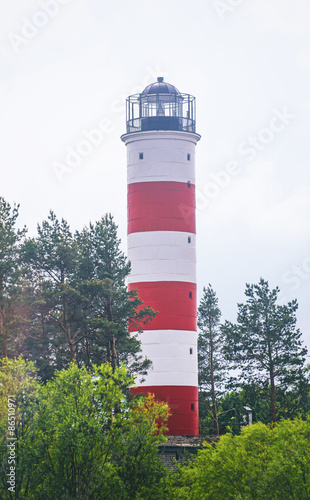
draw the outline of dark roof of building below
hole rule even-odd
[[[167,435],[167,443],[161,443],[160,447],[186,447],[184,448],[191,447],[202,447],[203,443],[206,442],[210,443],[218,441],[220,439],[216,436],[200,436],[178,435]]]

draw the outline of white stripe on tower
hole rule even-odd
[[[168,421],[169,434],[198,435],[198,389],[197,356],[196,300],[195,173],[195,146],[200,138],[198,134],[181,129],[173,130],[143,128],[143,123],[138,132],[129,130],[122,138],[127,147],[128,199],[128,257],[132,265],[132,269],[129,279],[129,290],[137,289],[140,297],[145,305],[149,305],[158,312],[153,321],[145,325],[144,332],[139,333],[143,354],[152,360],[152,366],[144,380],[133,392],[153,392],[157,398],[168,402],[172,415]],[[175,119],[174,115],[159,118]],[[142,93],[139,102],[143,104]]]
[[[196,237],[193,233],[170,231],[148,231],[132,233],[128,235],[128,257],[132,265],[131,273],[129,279],[129,283],[160,281],[182,281],[196,283]]]

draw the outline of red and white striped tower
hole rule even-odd
[[[159,77],[158,81],[148,86],[142,93],[131,96],[127,99],[127,133],[121,137],[127,147],[128,193],[128,257],[133,268],[129,278],[129,289],[136,289],[145,305],[149,305],[159,313],[146,327],[140,337],[143,352],[153,363],[144,381],[136,388],[134,392],[154,393],[157,399],[168,402],[172,415],[168,420],[169,435],[198,435],[198,390],[196,302],[195,155],[195,147],[200,137],[195,131],[195,98],[188,94],[183,94]]]

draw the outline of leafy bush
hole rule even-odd
[[[126,394],[133,380],[124,366],[113,371],[109,363],[90,369],[79,368],[73,362],[68,369],[59,371],[54,378],[44,385],[39,383],[34,376],[32,365],[20,358],[16,360],[3,360],[0,375],[1,426],[0,451],[1,455],[0,488],[2,499],[53,500],[63,499],[112,500],[162,498],[160,493],[161,483],[165,476],[165,469],[157,454],[157,445],[166,439],[163,435],[168,413],[167,404],[155,402],[153,397],[127,399]],[[8,449],[7,394],[16,394],[16,428],[15,495],[9,491],[6,483],[8,470]]]
[[[277,500],[300,499],[305,500],[310,498],[310,416],[306,419],[282,420],[274,426],[259,423],[243,428],[239,437],[229,433],[221,437],[218,443],[214,445],[206,444],[204,449],[199,452],[197,457],[190,464],[179,468],[177,475],[171,478],[170,489],[170,499],[208,500],[241,499]]]

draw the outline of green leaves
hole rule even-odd
[[[210,284],[208,287],[203,289],[204,293],[198,308],[198,326],[199,330],[198,337],[198,374],[200,409],[200,427],[205,432],[211,432],[218,436],[219,432],[217,406],[217,400],[224,377],[225,373],[223,358],[223,344],[219,326],[221,314],[218,304],[218,299]],[[211,425],[207,426],[211,416],[212,420]]]
[[[38,234],[36,238],[28,239],[22,249],[22,256],[28,271],[28,283],[24,290],[23,298],[27,315],[27,332],[22,352],[37,361],[41,378],[46,380],[56,368],[68,367],[71,360],[75,360],[80,366],[84,365],[89,366],[107,361],[111,363],[114,370],[122,361],[131,366],[134,371],[143,373],[150,362],[140,356],[140,342],[129,334],[130,326],[134,323],[139,331],[156,313],[151,309],[143,305],[135,292],[128,292],[125,280],[130,270],[130,265],[120,247],[120,241],[117,236],[117,227],[111,215],[107,214],[98,221],[73,234],[66,220],[59,220],[54,213],[50,212],[48,219],[38,226]]]
[[[254,381],[269,380],[271,415],[273,423],[276,419],[276,384],[289,386],[297,381],[298,374],[304,363],[307,350],[302,347],[301,334],[296,327],[296,320],[297,302],[293,301],[285,305],[277,305],[278,288],[270,290],[267,281],[261,279],[258,285],[246,285],[245,295],[247,299],[245,304],[238,304],[238,310],[237,325],[226,321],[222,328],[222,333],[225,338],[225,354],[227,359],[232,362],[234,368],[239,368],[243,377],[247,382]]]
[[[7,426],[6,406],[8,393],[14,390],[18,400],[17,438],[16,445],[18,460],[16,464],[17,490],[20,498],[53,500],[68,498],[95,500],[109,499],[156,498],[160,482],[165,476],[164,466],[157,457],[157,446],[165,439],[163,434],[168,416],[168,405],[155,402],[153,397],[126,398],[128,387],[133,384],[133,379],[124,365],[114,371],[109,363],[88,369],[79,367],[72,362],[68,369],[57,372],[54,378],[44,385],[38,383],[33,374],[33,365],[20,359],[4,361],[0,373],[1,431]],[[1,486],[1,498],[10,499],[6,486],[6,435],[4,431],[0,450],[2,467],[0,472]]]
[[[11,279],[12,273],[16,272],[17,264],[17,257],[19,245],[26,232],[26,228],[21,230],[16,228],[16,222],[18,217],[19,205],[14,205],[13,207],[0,196],[0,299],[7,285],[7,279],[10,283]]]
[[[273,427],[259,423],[243,428],[240,436],[234,436],[230,433],[221,437],[219,442],[214,445],[206,445],[205,449],[199,452],[197,457],[190,465],[179,469],[178,483],[171,488],[171,499],[187,498],[191,500],[202,499],[206,500],[239,499],[279,500],[288,499],[308,499],[310,484],[310,417],[306,420],[296,419],[292,421],[282,420]]]
[[[18,215],[19,205],[14,205],[13,207],[0,196],[0,343],[0,348],[3,358],[8,355],[14,353],[14,346],[10,342],[15,324],[17,310],[20,293],[22,270],[19,256],[20,246],[26,232],[25,228],[21,230],[16,228],[16,223]]]
[[[114,369],[123,361],[128,365],[132,364],[135,371],[143,371],[146,365],[145,360],[139,359],[140,343],[130,335],[129,331],[132,323],[138,324],[138,329],[155,314],[153,310],[143,306],[136,293],[128,292],[125,280],[130,271],[130,265],[120,248],[120,241],[117,236],[117,227],[111,215],[107,214],[94,224],[90,224],[81,231],[76,233],[76,239],[79,250],[79,262],[77,272],[80,288],[87,301],[86,311],[87,319],[84,323],[84,337],[79,350],[78,359],[87,364],[99,363],[105,360],[111,362]]]

